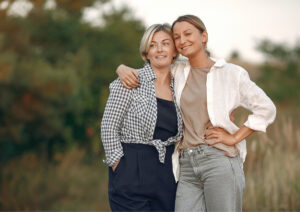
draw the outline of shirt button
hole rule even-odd
[[[193,151],[194,150],[189,150],[190,155]]]

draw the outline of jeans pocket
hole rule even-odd
[[[208,148],[204,150],[204,155],[209,158],[214,158],[227,157],[224,152],[212,146],[209,146]]]
[[[238,161],[239,167],[241,171],[242,178],[243,184],[243,191],[245,188],[245,175],[243,167],[243,163],[241,157],[240,159],[238,155],[237,158],[238,156]]]
[[[245,178],[241,162],[239,156],[237,156],[233,158],[229,158],[232,167],[234,172],[237,183],[241,190],[242,192],[245,188]]]

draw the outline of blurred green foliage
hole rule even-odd
[[[141,21],[133,17],[129,8],[114,9],[103,15],[103,26],[93,27],[82,20],[82,10],[97,3],[104,4],[110,0],[56,0],[56,9],[44,9],[45,0],[29,0],[34,6],[26,17],[19,17],[7,15],[9,8],[0,10],[0,151],[0,210],[80,210],[103,211],[109,210],[107,195],[107,170],[105,165],[100,162],[103,156],[103,152],[99,137],[99,125],[108,94],[108,84],[116,77],[114,69],[121,63],[138,68],[143,64],[138,52],[139,41],[146,27]],[[299,160],[299,128],[288,119],[274,124],[270,131],[271,139],[264,135],[258,135],[253,141],[248,142],[249,155],[245,165],[247,183],[244,199],[244,210],[259,211],[299,210],[299,180],[300,173],[297,164]],[[262,40],[257,48],[266,57],[266,62],[260,66],[259,78],[255,80],[275,102],[280,103],[278,109],[292,106],[296,108],[292,112],[293,121],[299,123],[300,118],[298,109],[300,84],[300,44],[292,48],[282,44],[277,44],[267,40]],[[237,51],[230,56],[234,59],[240,59]],[[11,5],[16,0],[9,0]],[[279,114],[286,117],[281,110]]]
[[[258,43],[257,49],[262,53],[263,53],[266,59],[266,62],[260,66],[260,76],[257,81],[257,82],[266,92],[270,97],[271,99],[285,107],[292,107],[296,108],[300,102],[300,43],[298,42],[294,47],[290,47],[283,43],[274,43],[268,40],[263,40]]]
[[[108,14],[103,15],[103,26],[94,27],[82,21],[82,11],[85,7],[102,2],[93,0],[56,0],[56,8],[51,10],[44,9],[43,5],[44,1],[32,0],[34,7],[25,18],[7,15],[7,10],[0,10],[0,147],[1,151],[0,158],[2,162],[28,151],[33,151],[48,159],[52,159],[54,152],[62,152],[77,143],[90,152],[93,145],[91,141],[96,138],[99,142],[99,123],[108,93],[107,86],[116,77],[115,69],[121,62],[135,67],[143,64],[138,52],[139,41],[145,28],[142,22],[133,17],[129,8],[114,9]]]

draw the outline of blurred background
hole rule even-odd
[[[300,211],[300,115],[300,36],[299,17],[300,2],[296,0],[267,0],[263,2],[229,0],[204,2],[189,0],[179,2],[148,0],[0,0],[0,211],[25,210],[109,211],[107,195],[107,168],[102,162],[104,154],[100,138],[100,124],[108,93],[108,84],[116,78],[115,69],[121,63],[137,68],[142,66],[143,62],[138,53],[140,39],[146,27],[155,23],[172,22],[177,16],[190,13],[201,17],[208,28],[209,38],[208,47],[214,57],[220,57],[242,66],[248,70],[251,77],[271,98],[277,105],[277,119],[268,129],[267,134],[256,133],[247,140],[248,154],[244,167],[246,178],[246,187],[244,195],[244,211]],[[249,113],[243,109],[238,109],[235,114],[235,123],[241,126]]]

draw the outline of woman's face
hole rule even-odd
[[[180,22],[178,22],[174,25],[173,30],[173,37],[177,51],[184,56],[190,58],[202,51],[205,51],[205,44],[203,44],[207,42],[207,34],[205,30],[202,34],[194,25],[184,21]]]
[[[172,62],[173,58],[177,55],[172,37],[167,33],[163,31],[157,31],[159,32],[154,33],[146,58],[149,60],[152,67],[163,68],[169,66]]]

